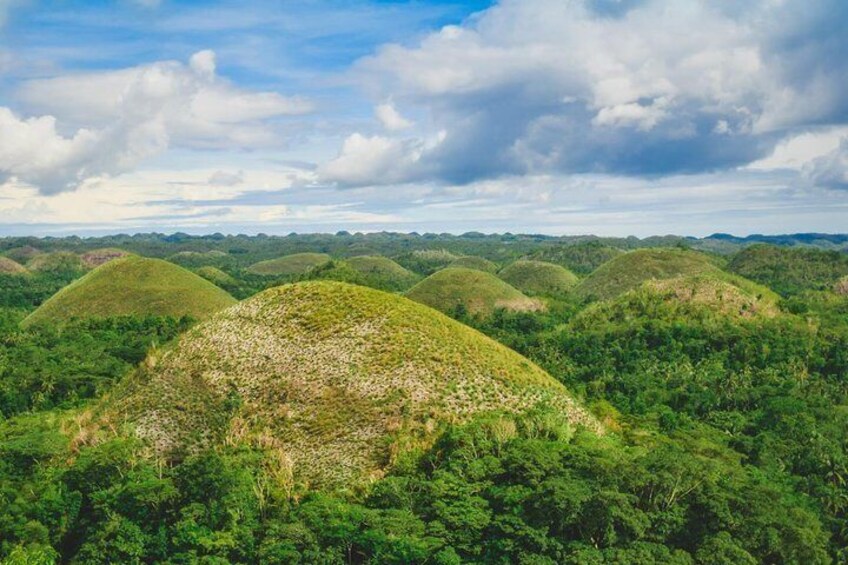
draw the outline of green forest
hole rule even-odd
[[[340,234],[241,237],[149,234],[100,238],[5,238],[0,244],[0,428],[0,563],[323,564],[848,564],[848,237],[804,235],[770,238],[557,238],[527,235]]]

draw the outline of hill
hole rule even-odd
[[[5,256],[21,264],[25,264],[34,257],[43,253],[41,250],[29,245],[23,245],[25,246],[15,247],[10,249],[4,253]]]
[[[213,266],[204,266],[195,270],[196,274],[218,286],[238,285],[238,281],[232,276],[218,268]]]
[[[412,271],[426,276],[444,268],[454,261],[461,257],[445,249],[420,249],[396,257],[396,261],[404,267]]]
[[[560,265],[539,261],[522,260],[512,263],[497,273],[500,278],[522,292],[529,294],[558,295],[567,292],[579,283],[578,277]]]
[[[531,255],[530,259],[554,263],[563,266],[572,272],[582,276],[588,275],[601,265],[624,253],[621,249],[603,244],[597,241],[593,241],[578,244],[550,246]]]
[[[498,308],[516,311],[532,311],[544,309],[544,305],[539,301],[530,298],[492,274],[472,269],[450,267],[436,272],[419,283],[407,292],[406,297],[444,312],[450,312],[461,306],[472,315],[489,316]]]
[[[97,268],[60,291],[43,304],[23,321],[24,327],[46,322],[61,323],[76,318],[95,318],[134,314],[141,315],[180,316],[187,315],[200,319],[235,303],[235,299],[216,286],[191,272],[163,260],[131,256],[111,261]]]
[[[255,274],[273,276],[293,276],[305,274],[314,268],[329,262],[331,258],[329,255],[321,253],[298,253],[275,259],[258,262],[248,267],[248,271]]]
[[[91,269],[95,268],[111,260],[129,255],[129,252],[115,248],[102,248],[85,252],[80,256],[83,264],[86,268]]]
[[[69,252],[54,252],[35,255],[25,266],[32,272],[47,273],[60,273],[77,272],[81,273],[86,270],[81,258],[76,254]]]
[[[454,267],[474,269],[490,273],[496,273],[499,267],[493,262],[482,257],[474,256],[465,256],[457,259],[450,263],[449,267]]]
[[[150,359],[104,406],[102,416],[111,426],[126,422],[162,456],[170,456],[221,443],[251,445],[277,452],[282,474],[311,486],[348,487],[380,475],[407,449],[431,443],[446,423],[466,421],[471,415],[495,411],[517,413],[544,406],[556,407],[573,423],[601,431],[596,421],[577,405],[563,386],[528,360],[479,333],[424,306],[395,295],[339,282],[311,281],[272,288],[218,314],[191,330],[175,347]]]
[[[27,269],[15,261],[9,258],[0,256],[0,275],[24,275],[28,273]]]
[[[740,275],[768,286],[784,296],[796,294],[804,290],[822,290],[830,288],[842,277],[848,275],[848,254],[809,248],[791,248],[768,245],[753,245],[737,253],[732,259],[729,266],[730,270]]]
[[[653,279],[668,279],[678,277],[722,272],[708,255],[688,250],[673,248],[655,248],[638,250],[623,254],[602,265],[578,285],[575,290],[577,295],[585,299],[609,299],[640,286],[643,282]]]
[[[361,274],[370,284],[366,283],[366,286],[388,290],[400,291],[408,289],[418,281],[420,277],[389,258],[378,256],[358,256],[347,259],[346,263],[354,270]]]

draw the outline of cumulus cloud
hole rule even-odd
[[[413,122],[403,117],[397,110],[392,102],[386,102],[375,107],[375,115],[386,130],[393,131],[407,129],[413,126]]]
[[[646,175],[701,172],[745,165],[770,153],[778,141],[799,127],[848,121],[848,44],[842,25],[848,18],[848,2],[825,0],[812,3],[800,0],[735,2],[704,0],[661,1],[543,0],[503,0],[462,25],[445,27],[412,46],[387,45],[357,63],[356,70],[364,85],[382,99],[398,98],[422,108],[431,118],[431,128],[446,131],[444,142],[422,153],[413,165],[449,182],[468,182],[480,178],[514,174],[602,172]],[[403,160],[368,183],[406,174],[395,169],[410,165]]]
[[[814,185],[830,188],[848,190],[848,137],[844,137],[841,142],[838,148],[826,155],[815,159],[802,169],[804,174]]]
[[[327,181],[348,185],[385,184],[408,182],[419,176],[418,166],[421,155],[424,149],[423,145],[415,140],[402,140],[381,136],[367,137],[357,133],[348,137],[344,142],[339,155],[319,169],[319,176]],[[373,179],[380,179],[377,183]]]
[[[254,92],[241,89],[216,75],[215,53],[202,50],[192,56],[188,65],[173,61],[162,62],[109,72],[78,74],[28,82],[20,89],[19,96],[25,107],[31,110],[33,117],[24,117],[0,106],[0,179],[13,177],[36,186],[47,194],[75,188],[89,178],[127,171],[142,161],[170,147],[197,148],[257,148],[277,145],[283,142],[270,120],[282,116],[300,114],[310,111],[309,102],[299,98],[288,98],[272,92]]]

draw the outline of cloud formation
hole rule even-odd
[[[804,174],[814,185],[837,189],[848,190],[848,137],[844,137],[841,141],[839,147],[834,150],[825,156],[819,157],[810,162],[803,170]]]
[[[841,26],[848,18],[848,4],[839,0],[755,0],[743,3],[720,0],[636,0],[617,2],[597,0],[504,0],[460,26],[447,26],[411,46],[388,44],[357,64],[356,74],[369,91],[429,113],[431,131],[445,131],[442,142],[419,154],[420,141],[410,138],[382,144],[408,150],[388,168],[373,166],[374,176],[367,177],[364,163],[347,179],[335,169],[331,180],[352,185],[432,178],[457,183],[508,175],[562,173],[596,173],[658,175],[722,170],[744,165],[768,155],[780,140],[804,127],[848,122],[848,38]]]
[[[274,118],[308,112],[312,108],[305,99],[285,97],[273,92],[255,92],[238,88],[216,74],[215,54],[211,50],[194,53],[187,65],[176,61],[166,61],[115,71],[72,75],[26,82],[18,93],[25,107],[33,111],[34,117],[23,117],[6,107],[0,107],[0,181],[12,177],[35,186],[45,193],[55,193],[76,188],[89,178],[123,172],[170,147],[198,149],[251,149],[281,145],[283,141],[273,123]]]

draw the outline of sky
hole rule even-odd
[[[340,231],[462,232],[625,235],[734,233],[848,232],[848,3],[843,0],[573,0],[427,1],[326,0],[227,2],[159,0],[74,1],[0,0],[0,236],[159,232],[275,234]]]

